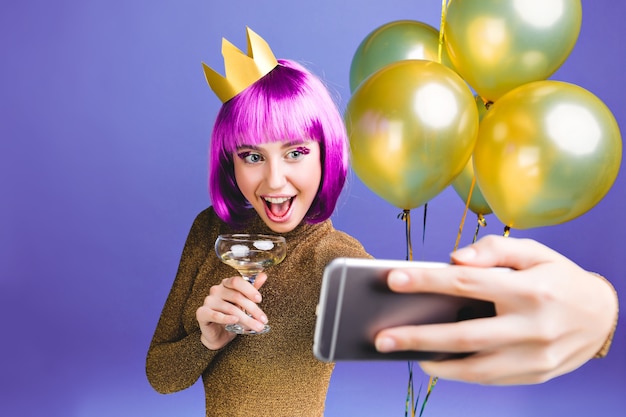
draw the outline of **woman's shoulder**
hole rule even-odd
[[[189,233],[190,236],[202,236],[204,237],[208,235],[212,236],[220,233],[225,224],[217,215],[211,205],[198,213],[192,222],[191,229]]]
[[[193,222],[193,227],[200,226],[206,229],[208,227],[214,227],[218,228],[224,223],[217,215],[213,207],[214,206],[209,206],[197,214]]]
[[[359,240],[345,232],[335,229],[330,222],[329,225],[331,226],[327,229],[327,233],[317,247],[318,255],[326,263],[335,258],[340,257],[347,257],[370,258],[372,257],[363,246]]]
[[[362,247],[360,241],[351,235],[343,231],[336,229],[333,227],[331,231],[331,241],[337,243],[335,244],[343,245],[347,244]]]
[[[218,218],[213,207],[214,206],[208,206],[199,212],[196,216],[195,220],[198,221],[208,221],[212,219],[216,219]]]

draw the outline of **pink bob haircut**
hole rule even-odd
[[[343,120],[325,85],[316,77],[296,62],[288,60],[278,60],[279,65],[259,80],[222,105],[215,122],[211,137],[209,161],[209,192],[215,212],[223,221],[235,228],[242,226],[253,214],[251,206],[240,191],[236,183],[234,172],[233,154],[240,146],[282,141],[314,140],[319,143],[322,172],[320,187],[304,219],[307,223],[318,223],[330,218],[345,183],[349,161],[348,139]]]

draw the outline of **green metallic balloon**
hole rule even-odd
[[[350,86],[351,92],[355,91],[359,84],[369,76],[383,67],[396,61],[414,59],[421,59],[439,62],[439,31],[426,23],[410,20],[399,20],[382,25],[371,32],[365,37],[356,50],[351,63],[350,72]],[[449,68],[453,68],[445,47],[441,47],[442,58],[441,62]]]
[[[505,93],[525,83],[546,79],[554,73],[568,57],[578,38],[582,21],[582,8],[580,0],[452,0],[446,9],[445,28],[445,45],[456,70],[481,97],[494,102]]]
[[[620,130],[612,113],[602,101],[590,92],[576,85],[557,81],[544,80],[526,84],[507,93],[491,106],[481,122],[473,156],[476,178],[482,192],[497,218],[504,224],[512,228],[523,229],[560,224],[580,216],[596,205],[607,193],[616,179],[621,162],[622,146]]]
[[[452,185],[456,192],[466,205],[471,190],[472,192],[468,207],[473,213],[485,215],[492,213],[492,211],[484,197],[478,185],[474,179],[473,157],[470,157],[468,162],[460,174],[453,180]],[[477,107],[479,118],[480,121],[488,110],[486,105],[480,96],[475,96],[476,107]],[[474,184],[472,189],[472,183]]]
[[[478,116],[472,93],[467,85],[454,71],[439,63],[425,60],[404,60],[387,65],[363,81],[351,97],[346,110],[345,119],[350,141],[353,168],[358,177],[375,193],[398,208],[412,209],[423,205],[447,187],[467,163],[475,144],[478,128]]]

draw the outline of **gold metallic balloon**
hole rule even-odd
[[[594,207],[608,192],[615,180],[621,163],[622,143],[618,125],[612,113],[602,101],[590,92],[576,85],[557,81],[536,81],[514,89],[495,102],[481,121],[476,145],[473,155],[476,178],[482,192],[497,218],[504,224],[512,228],[523,229],[559,224],[574,219]]]
[[[485,215],[492,213],[492,211],[484,197],[477,183],[474,179],[473,159],[471,156],[468,162],[460,174],[453,180],[452,185],[454,189],[464,203],[466,203],[470,193],[470,189],[472,192],[468,207],[473,213]],[[488,110],[486,104],[480,96],[475,96],[475,100],[478,112],[479,120],[481,120]],[[474,181],[473,188],[471,186]]]
[[[452,0],[447,8],[444,30],[446,47],[456,70],[480,96],[494,102],[505,93],[525,83],[546,79],[556,71],[568,57],[578,38],[582,20],[582,8],[580,0]]]
[[[406,60],[393,63],[376,72],[360,84],[348,103],[345,115],[352,155],[352,167],[361,180],[374,192],[395,206],[404,209],[411,209],[423,205],[447,187],[460,172],[468,161],[475,143],[478,127],[478,116],[472,93],[465,82],[452,70],[439,63],[425,60]]]
[[[360,83],[370,75],[383,67],[396,61],[412,59],[421,59],[439,62],[439,30],[425,23],[412,20],[399,20],[382,25],[371,32],[365,37],[356,50],[351,63],[350,72],[350,89],[353,93]],[[453,69],[445,47],[441,47],[441,63]]]

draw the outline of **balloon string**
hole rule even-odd
[[[411,239],[410,211],[409,209],[405,209],[402,213],[398,214],[397,218],[400,219],[406,223],[405,231],[406,239],[406,260],[413,260],[413,255]]]
[[[439,377],[430,376],[429,381],[427,392],[423,401],[419,416],[421,417],[424,411],[426,404],[431,393]],[[428,205],[427,202],[424,206],[423,230],[422,241],[423,247],[425,243],[426,228],[427,216],[427,211]],[[417,399],[414,404],[415,404],[413,411],[413,416],[415,416],[415,412],[417,407]],[[418,398],[419,401],[419,395]]]
[[[472,241],[474,244],[477,240],[478,234],[481,227],[486,227],[487,223],[486,224],[486,220],[482,214],[478,214],[476,230]]]
[[[458,247],[464,226],[471,199],[475,185],[476,179],[473,175],[471,184],[465,206],[464,210],[460,224],[454,248],[455,252],[458,248]]]
[[[438,54],[438,62],[442,64],[442,58],[444,33],[444,29],[447,12],[447,4],[449,4],[450,3],[445,1],[447,0],[442,0],[442,7],[440,27],[439,35]]]
[[[413,410],[412,403],[413,405],[414,398],[413,375],[413,363],[409,361],[408,363],[409,375],[409,380],[406,400],[405,405],[405,417],[408,417],[408,411],[409,409]],[[411,412],[411,417],[414,417],[414,411]]]
[[[430,395],[436,384],[439,378],[435,376],[431,376],[429,382],[428,388],[423,402],[422,405],[419,416],[421,417],[423,414],[425,407]]]
[[[423,224],[422,241],[422,246],[426,245],[425,244],[426,229],[427,219],[427,215],[428,203],[424,204]]]
[[[409,417],[409,410],[411,410],[411,417],[415,417],[415,409],[412,404],[416,403],[414,396],[413,366],[412,361],[408,361],[409,377],[407,389],[407,393],[405,403],[405,417]],[[411,239],[410,209],[404,209],[397,217],[405,222],[406,251],[406,260],[409,261],[413,259],[413,255]]]

